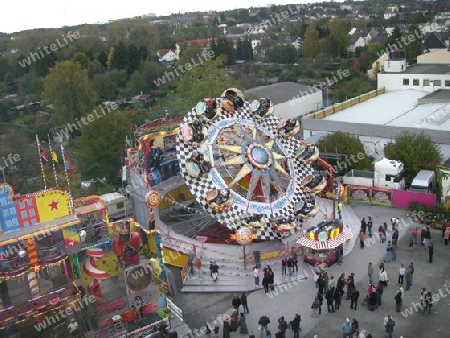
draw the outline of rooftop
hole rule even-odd
[[[406,68],[406,70],[402,72],[397,72],[397,74],[450,74],[450,64],[417,64]],[[389,72],[389,74],[393,73],[395,72]],[[450,56],[450,51],[449,54]]]
[[[350,123],[363,123],[396,127],[417,128],[422,127],[433,130],[450,131],[450,103],[436,103],[418,104],[418,100],[430,94],[428,92],[412,90],[407,90],[388,92],[363,102],[350,107],[339,112],[324,118],[324,120],[345,122]],[[450,95],[445,92],[437,95]]]
[[[247,97],[250,94],[255,94],[262,98],[262,97],[269,98],[274,104],[274,105],[286,102],[296,97],[302,93],[306,92],[309,94],[314,93],[320,89],[293,82],[282,82],[266,86],[262,86],[249,89],[244,92]]]

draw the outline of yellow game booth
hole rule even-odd
[[[338,261],[342,254],[342,248],[344,243],[352,238],[353,236],[351,229],[343,225],[342,220],[326,220],[308,229],[304,235],[296,243],[302,246],[303,260],[308,263],[315,266],[322,264],[329,266]]]

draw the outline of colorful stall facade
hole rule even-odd
[[[315,266],[324,263],[329,266],[338,261],[342,254],[343,245],[346,241],[350,240],[353,236],[351,229],[343,225],[342,221],[338,220],[332,220],[330,221],[324,221],[308,229],[304,235],[297,242],[303,249],[303,260],[308,263]]]
[[[68,321],[73,318],[85,332],[107,324],[111,312],[123,311],[122,321],[130,320],[129,309],[136,307],[139,299],[139,316],[147,316],[155,313],[163,319],[167,306],[166,295],[168,289],[161,251],[159,231],[146,229],[132,219],[110,223],[105,202],[98,196],[90,196],[73,201],[70,195],[64,190],[57,188],[20,196],[15,194],[13,187],[7,184],[0,184],[0,228],[2,232],[0,244],[0,337],[34,337],[43,328],[48,336],[68,336]],[[72,316],[62,317],[57,315],[59,311],[71,311]],[[93,315],[97,319],[93,321],[85,319]],[[81,311],[72,311],[83,304]]]

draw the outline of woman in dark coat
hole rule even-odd
[[[230,338],[230,325],[229,321],[224,321],[223,330],[223,338]]]
[[[376,309],[377,305],[377,293],[375,292],[371,292],[369,295],[368,305],[368,309],[371,311],[374,311]]]

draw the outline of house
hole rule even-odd
[[[291,45],[298,51],[302,46],[302,41],[300,37],[292,36],[286,36],[288,37],[283,37],[279,38],[278,43],[278,44],[285,45]]]
[[[417,59],[417,64],[449,64],[450,62],[450,51],[447,49],[441,49],[435,52],[427,53],[418,56]]]
[[[160,62],[172,62],[178,60],[179,58],[180,49],[178,45],[176,44],[175,52],[170,49],[161,49],[157,51],[157,55],[159,59]]]
[[[424,50],[431,52],[437,51],[439,50],[448,48],[449,45],[450,33],[449,31],[445,32],[431,32],[427,34],[423,37],[423,44]]]
[[[414,89],[428,92],[433,92],[438,89],[450,89],[450,58],[447,58],[447,63],[441,64],[431,64],[419,63],[408,67],[404,51],[396,51],[389,53],[389,59],[384,62],[384,67],[383,72],[378,73],[377,79],[378,83],[378,89],[385,88],[386,92],[393,91]]]

